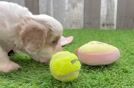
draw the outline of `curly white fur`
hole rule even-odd
[[[19,38],[20,37],[17,33],[16,27],[20,22],[21,24],[22,19],[30,20],[32,19],[37,22],[32,22],[34,23],[38,22],[41,26],[42,25],[46,26],[45,25],[49,27],[50,25],[51,31],[52,31],[59,36],[61,36],[63,31],[63,28],[60,22],[59,22],[55,19],[54,18],[47,15],[34,15],[25,7],[23,7],[17,4],[9,2],[1,1],[0,2],[0,72],[9,72],[13,70],[17,70],[20,66],[17,64],[11,61],[10,60],[7,54],[10,50],[24,50],[25,52],[25,47],[22,43]],[[40,56],[42,56],[48,54],[53,51],[49,49],[47,49],[48,51],[40,50],[39,49],[37,54],[33,56],[38,57],[34,59],[41,62],[46,62],[47,59],[37,59],[42,52],[48,52],[45,54],[45,53]],[[27,46],[30,47],[35,48],[32,44],[31,46]],[[36,52],[31,52],[30,51],[31,55],[35,53]],[[20,28],[22,27],[23,29],[23,23]],[[42,27],[45,29],[45,28],[47,29],[46,27]],[[46,56],[42,57],[43,58]],[[24,24],[26,24],[25,22]],[[25,36],[27,36],[26,34]],[[20,29],[19,30],[20,32]]]

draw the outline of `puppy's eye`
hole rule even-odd
[[[57,40],[53,40],[55,41],[52,41],[52,44],[57,44]]]
[[[59,37],[56,37],[52,39],[51,42],[52,45],[56,45],[58,43],[59,39]]]

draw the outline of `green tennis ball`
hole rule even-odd
[[[67,51],[62,51],[60,52],[59,52],[53,55],[51,60],[50,63],[50,69],[51,73],[55,79],[65,82],[72,81],[78,77],[81,66],[80,61],[79,63],[78,57],[74,54]]]

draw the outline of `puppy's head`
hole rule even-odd
[[[46,62],[51,58],[51,54],[52,55],[58,51],[62,50],[61,49],[61,46],[58,46],[58,42],[62,34],[62,26],[61,24],[56,24],[59,25],[59,27],[54,27],[54,25],[57,25],[55,24],[53,25],[46,22],[46,20],[35,19],[31,18],[33,19],[27,18],[29,19],[25,19],[18,25],[17,29],[19,29],[18,33],[19,35],[19,39],[21,43],[22,48],[23,46],[24,51],[30,54],[33,58],[34,59],[41,62]],[[58,28],[60,29],[57,29]]]

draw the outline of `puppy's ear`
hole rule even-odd
[[[22,42],[23,47],[28,51],[35,51],[41,49],[45,44],[46,40],[45,40],[47,36],[47,30],[48,32],[47,28],[46,28],[42,25],[32,20],[29,20],[31,21],[27,21],[25,24],[21,25],[23,26],[19,34],[20,36],[20,38]]]

